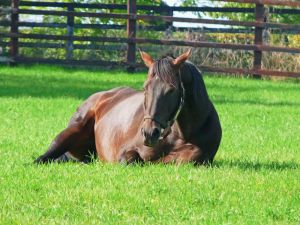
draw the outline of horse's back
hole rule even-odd
[[[78,107],[75,113],[71,119],[69,123],[70,124],[78,122],[82,122],[88,119],[88,117],[95,117],[96,109],[98,105],[102,102],[115,95],[120,91],[124,89],[130,89],[128,88],[123,87],[119,87],[106,91],[98,92],[91,95]]]

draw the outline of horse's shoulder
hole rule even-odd
[[[96,103],[93,108],[94,111],[96,115],[96,118],[99,118],[119,103],[134,95],[138,94],[139,92],[131,88],[127,87],[118,87],[101,93],[98,97],[98,99]]]

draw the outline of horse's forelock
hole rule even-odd
[[[178,89],[178,85],[177,72],[173,67],[171,61],[172,63],[173,58],[169,57],[164,57],[156,61],[155,62],[153,66],[153,73],[157,76],[164,82],[173,86]]]

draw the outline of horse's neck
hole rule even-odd
[[[185,97],[185,103],[179,117],[177,122],[183,131],[194,130],[199,129],[206,120],[211,110],[211,104],[209,99],[207,93],[202,77],[199,72],[194,65],[189,63],[185,63],[185,64],[181,70],[181,74],[186,94]]]

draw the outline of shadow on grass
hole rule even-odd
[[[278,162],[274,161],[266,162],[255,162],[243,160],[217,160],[210,166],[215,167],[220,167],[225,168],[223,167],[237,168],[243,170],[250,170],[254,171],[267,170],[275,171],[290,170],[299,169],[300,165],[295,162]]]
[[[220,104],[220,105],[223,104],[229,105],[233,104],[242,105],[248,105],[265,106],[269,107],[294,106],[300,106],[300,102],[283,101],[269,102],[266,99],[266,101],[254,99],[252,100],[248,98],[249,99],[243,99],[239,100],[235,99],[224,99],[222,96],[218,97],[218,96],[213,99],[213,103]]]
[[[52,98],[61,97],[72,97],[81,99],[85,99],[92,94],[100,91],[107,90],[120,86],[129,86],[138,89],[143,86],[140,82],[126,81],[124,78],[124,81],[120,80],[116,81],[110,80],[102,80],[92,79],[86,80],[84,76],[81,78],[71,76],[67,78],[63,78],[44,76],[46,77],[36,79],[36,76],[31,75],[27,75],[23,77],[19,76],[9,75],[10,76],[0,77],[0,96],[19,97],[27,96],[38,97]]]
[[[208,90],[214,89],[219,90],[225,91],[228,90],[233,91],[236,93],[242,93],[247,92],[245,93],[252,92],[264,91],[275,92],[288,92],[293,91],[300,92],[299,88],[299,84],[294,82],[284,82],[278,83],[270,81],[264,81],[258,80],[260,81],[250,79],[248,80],[247,85],[243,85],[244,83],[240,84],[237,82],[239,78],[236,78],[236,84],[226,83],[222,82],[218,83],[214,83],[212,84],[210,83],[206,85]],[[244,82],[245,80],[240,81]]]
[[[278,171],[295,170],[300,168],[300,165],[294,162],[277,162],[273,161],[267,162],[254,162],[238,160],[234,161],[224,160],[215,160],[212,164],[208,165],[198,165],[188,164],[191,166],[190,169],[197,169],[205,167],[212,168],[222,168],[220,169],[229,168],[236,168],[245,171]],[[128,168],[143,167],[148,168],[146,167],[169,166],[174,166],[179,167],[175,164],[164,164],[147,162],[145,163],[123,164],[116,163],[116,166],[122,166]],[[89,162],[82,163],[74,161],[62,162],[51,162],[50,164],[63,165],[67,163],[77,165],[92,165],[104,163],[98,159],[94,159]],[[49,166],[50,163],[41,164],[37,164],[33,162],[36,156],[31,156],[32,160],[23,164],[25,166]]]
[[[101,78],[103,71],[112,76],[118,74],[118,71],[101,70],[101,74],[97,75],[97,70],[93,70],[53,67],[53,72],[57,71],[64,74],[64,72],[70,76],[59,77],[58,75],[54,76],[48,75],[46,76],[34,75],[35,69],[39,75],[45,71],[47,72],[47,67],[36,68],[26,67],[21,67],[20,71],[16,70],[16,72],[21,73],[22,69],[27,70],[32,70],[32,73],[21,76],[20,74],[14,75],[12,70],[3,76],[0,75],[0,96],[17,97],[29,96],[36,97],[52,98],[67,97],[71,97],[80,99],[84,99],[94,93],[120,86],[129,86],[138,89],[142,88],[142,81],[134,81],[126,79],[126,75],[124,79],[117,78],[119,79],[108,79],[107,75]],[[272,93],[295,91],[300,91],[299,87],[294,85],[282,85],[274,83],[261,81],[264,84],[249,80],[249,84],[245,85],[240,85],[223,82],[211,84],[207,85],[209,93],[217,93],[212,99],[215,104],[224,104],[228,105],[232,104],[237,105],[243,105],[247,104],[252,105],[272,107],[289,106],[300,106],[300,102],[294,102],[287,99],[284,99],[273,102],[266,99],[253,99],[246,97],[242,99],[234,97],[242,92],[253,93],[262,90]],[[90,79],[86,73],[87,71],[94,72],[93,77]],[[82,73],[82,77],[73,76],[73,73]],[[229,95],[222,95],[226,90],[230,90]],[[48,70],[52,70],[50,66]]]
[[[255,85],[250,82],[253,80],[249,80],[249,84],[245,85],[241,84],[240,86],[228,84],[216,84],[212,86],[210,83],[208,86],[208,93],[214,93],[212,100],[214,103],[232,105],[230,104],[239,105],[251,105],[272,107],[291,106],[300,106],[300,101],[295,102],[287,98],[281,93],[287,93],[296,92],[296,94],[300,95],[300,90],[299,86],[294,85],[284,86],[283,85],[270,82],[268,83],[264,83],[261,85],[258,83]],[[269,96],[277,95],[280,94],[281,98],[280,100],[273,101],[265,97],[263,98],[258,95],[262,91],[267,91]],[[229,94],[223,94],[227,92]],[[259,82],[264,82],[263,80]]]

